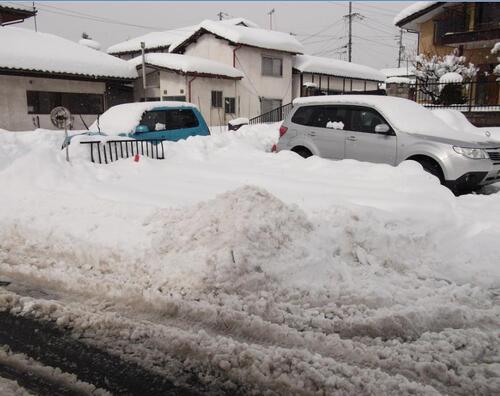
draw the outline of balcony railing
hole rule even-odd
[[[415,89],[415,101],[418,103],[430,108],[447,108],[456,109],[462,111],[500,111],[500,100],[499,96],[500,90],[500,82],[496,81],[487,81],[456,83],[424,83],[417,81]]]

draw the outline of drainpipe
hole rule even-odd
[[[241,48],[241,45],[236,46],[233,50],[233,67],[236,67],[236,51]]]
[[[191,102],[191,98],[192,94],[191,83],[198,77],[194,76],[193,78],[188,81],[188,102],[192,103]]]
[[[142,66],[142,78],[143,82],[144,98],[146,98],[146,87],[147,89],[146,82],[146,76],[145,57],[145,42],[140,42],[141,46]]]

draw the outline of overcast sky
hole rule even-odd
[[[235,17],[245,17],[265,28],[269,28],[270,20],[268,13],[274,8],[273,29],[296,34],[298,39],[305,45],[306,53],[347,60],[346,46],[347,40],[347,24],[344,17],[348,12],[348,2],[269,2],[265,1],[245,2],[230,1],[220,2],[167,2],[123,1],[103,2],[99,1],[87,2],[59,2],[35,2],[38,12],[37,21],[38,31],[54,33],[77,42],[83,31],[101,43],[104,50],[111,45],[153,31],[166,30],[199,23],[203,19],[218,19],[217,13],[224,12],[226,18]],[[362,63],[376,68],[397,67],[398,42],[397,44],[398,29],[394,27],[392,21],[395,15],[410,3],[392,2],[353,2],[353,11],[360,14],[353,24],[353,62]],[[416,34],[404,33],[404,43],[411,52],[416,47]],[[31,19],[17,26],[34,29],[34,21]]]

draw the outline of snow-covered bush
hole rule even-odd
[[[415,72],[418,84],[418,90],[431,99],[434,104],[449,104],[464,103],[466,99],[461,85],[457,85],[457,81],[450,81],[447,76],[460,76],[463,83],[469,81],[476,75],[478,69],[471,63],[467,64],[465,56],[458,56],[455,50],[453,54],[442,56],[435,55],[431,57],[424,54],[416,55]],[[439,87],[438,83],[447,84]],[[445,77],[443,81],[440,80]]]
[[[500,62],[500,42],[497,42],[494,46],[491,51],[492,54],[496,54],[497,56],[497,61]],[[494,72],[496,75],[500,75],[500,63],[495,67]]]

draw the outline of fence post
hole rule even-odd
[[[472,97],[473,83],[471,80],[469,83],[469,113],[471,112],[472,104]]]

